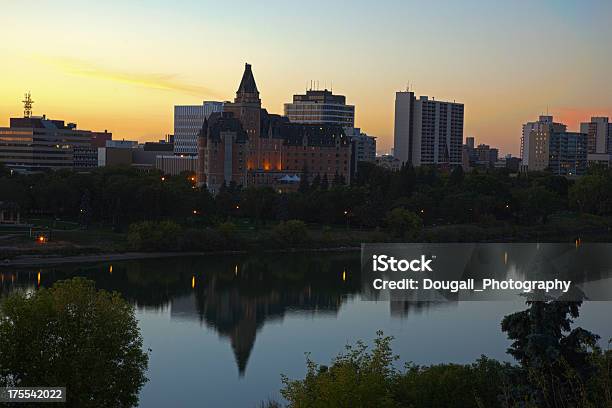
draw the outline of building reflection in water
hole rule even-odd
[[[21,270],[14,272],[2,271],[2,295],[18,288],[33,289],[52,285],[55,281],[80,276],[95,280],[97,288],[118,291],[139,309],[169,310],[172,319],[198,320],[202,324],[216,331],[220,336],[229,339],[240,375],[244,374],[258,332],[266,321],[281,319],[292,311],[306,311],[311,313],[336,315],[345,300],[359,292],[360,284],[358,253],[325,255],[314,257],[308,254],[274,255],[231,257],[224,256],[131,261],[77,267],[67,266],[48,268],[38,271]]]
[[[283,319],[285,315],[294,311],[335,316],[348,298],[358,294],[362,297],[371,290],[362,281],[359,252],[327,254],[273,254],[242,256],[219,256],[154,259],[95,264],[80,266],[69,265],[31,270],[14,270],[0,269],[0,297],[17,288],[31,290],[52,285],[55,281],[79,276],[94,280],[99,289],[118,291],[139,309],[169,310],[171,319],[194,319],[230,341],[240,375],[244,373],[258,333],[267,320]],[[470,276],[484,276],[492,272],[486,259],[506,266],[497,278],[507,276],[518,278],[524,277],[522,260],[530,259],[531,252],[542,250],[536,245],[505,248],[501,244],[498,252],[474,252],[465,263]],[[414,313],[422,313],[434,308],[456,306],[456,294],[441,293],[444,302],[389,301],[391,316],[404,317]],[[599,283],[610,275],[601,268],[610,264],[610,257],[593,256],[579,280],[583,282],[595,281]],[[552,261],[562,259],[567,250],[543,258],[544,270],[557,270],[559,264]]]

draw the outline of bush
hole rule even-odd
[[[484,357],[471,365],[449,364],[443,364],[424,367],[409,364],[405,373],[399,376],[394,389],[395,400],[402,406],[415,407],[441,408],[454,407],[458,408],[485,407],[494,407],[499,406],[498,396],[507,373],[512,367]]]
[[[153,222],[149,221],[134,223],[130,225],[128,232],[128,243],[131,248],[135,250],[154,250],[170,251],[179,249],[178,246],[179,237],[181,232],[181,227],[174,222],[170,221]]]
[[[425,366],[407,364],[404,372],[397,371],[393,363],[398,357],[393,355],[390,345],[391,339],[378,332],[371,352],[361,341],[354,346],[347,346],[346,351],[334,359],[329,367],[316,364],[307,357],[307,372],[304,380],[291,380],[282,375],[283,387],[280,392],[288,402],[288,408],[348,407],[447,408],[533,408],[542,407],[559,408],[566,407],[579,408],[612,407],[612,351],[602,351],[596,344],[597,336],[581,328],[571,329],[572,319],[577,318],[581,302],[543,302],[528,301],[529,309],[504,317],[501,328],[513,342],[507,351],[518,360],[517,366],[483,357],[470,365],[448,364]]]
[[[282,396],[289,401],[289,407],[393,407],[398,406],[393,402],[392,386],[397,374],[392,364],[396,357],[392,354],[390,346],[391,337],[383,337],[382,332],[378,332],[374,348],[370,353],[364,343],[359,342],[354,346],[347,346],[346,351],[335,358],[330,367],[317,364],[307,358],[307,373],[304,380],[290,380],[284,376],[282,380],[285,387],[281,391]]]
[[[420,231],[422,227],[422,220],[417,215],[410,211],[403,208],[398,207],[387,213],[385,220],[385,225],[392,235],[393,237],[402,239],[405,238],[415,237]]]
[[[234,239],[237,231],[237,228],[235,224],[231,222],[223,222],[218,224],[216,228],[217,230],[226,240],[230,240]]]
[[[134,314],[134,309],[116,293],[96,290],[93,282],[80,278],[57,282],[52,288],[39,290],[29,294],[14,291],[0,306],[0,386],[37,387],[67,387],[67,407],[137,407],[139,391],[146,381],[145,373],[149,358],[142,348],[142,339]]]
[[[274,227],[273,232],[279,242],[286,245],[290,246],[304,243],[304,242],[308,241],[308,233],[305,222],[298,220],[290,220],[280,223]]]

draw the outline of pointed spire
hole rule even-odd
[[[257,88],[251,68],[251,64],[245,63],[245,69],[237,92],[238,94],[251,93],[257,94],[259,93]]]

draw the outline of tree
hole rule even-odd
[[[367,346],[363,342],[359,342],[354,346],[346,346],[346,352],[336,357],[330,367],[319,365],[307,358],[307,373],[304,380],[290,380],[283,375],[284,388],[280,392],[289,402],[289,407],[393,407],[397,406],[393,400],[392,389],[392,384],[397,375],[393,363],[397,358],[392,352],[390,347],[391,337],[383,337],[382,332],[378,332],[374,348],[371,352],[367,350]]]
[[[307,193],[310,187],[309,182],[309,176],[308,167],[304,166],[302,173],[300,177],[300,183],[298,189],[299,193]]]
[[[612,181],[610,177],[600,173],[584,176],[575,183],[569,190],[569,201],[572,206],[583,212],[601,215],[609,214],[612,209]]]
[[[178,249],[179,238],[181,231],[181,227],[173,221],[163,221],[159,222],[147,221],[130,224],[127,237],[129,245],[136,250],[161,250],[169,251]]]
[[[460,186],[463,181],[464,177],[464,173],[463,168],[460,164],[459,166],[455,166],[452,171],[449,178],[449,185],[452,187]]]
[[[146,381],[145,373],[148,363],[148,355],[142,350],[142,340],[134,313],[134,308],[121,298],[119,294],[96,290],[93,282],[80,278],[57,282],[52,288],[39,290],[32,293],[14,292],[0,306],[0,385],[25,387],[42,386],[53,387],[60,386],[67,387],[67,407],[133,407],[138,405],[138,393]]]
[[[327,174],[324,174],[321,180],[320,186],[321,190],[327,190],[329,186],[329,183]]]
[[[321,182],[321,178],[319,174],[317,174],[314,178],[311,184],[310,189],[312,190],[316,190],[320,188]]]
[[[308,231],[304,222],[299,220],[290,220],[279,223],[274,229],[274,233],[277,237],[281,243],[292,245],[299,244],[305,242],[308,238]]]
[[[558,194],[549,190],[541,186],[535,185],[527,189],[519,190],[515,192],[514,201],[519,203],[520,207],[520,214],[523,222],[540,221],[544,224],[547,222],[549,216],[561,207],[561,200]]]
[[[277,193],[270,187],[250,187],[242,191],[241,198],[241,209],[243,214],[252,219],[254,219],[257,225],[263,219],[271,219],[274,217],[277,198]]]
[[[513,342],[507,352],[518,360],[530,382],[527,387],[528,396],[536,406],[576,406],[581,396],[577,395],[576,388],[587,383],[597,370],[590,356],[597,347],[599,336],[579,327],[571,329],[572,320],[579,316],[580,301],[558,301],[536,299],[527,301],[528,309],[504,317],[501,325],[503,330]]]
[[[385,224],[393,236],[397,238],[405,238],[409,232],[413,236],[417,234],[421,230],[422,222],[418,216],[412,212],[403,208],[396,208],[387,213],[385,220]]]

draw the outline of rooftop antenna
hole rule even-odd
[[[333,94],[333,81],[331,81],[330,86],[330,90]]]
[[[31,98],[31,93],[28,91],[29,92],[25,93],[24,100],[22,101],[24,105],[24,118],[30,118],[32,115],[32,105],[34,102]]]

